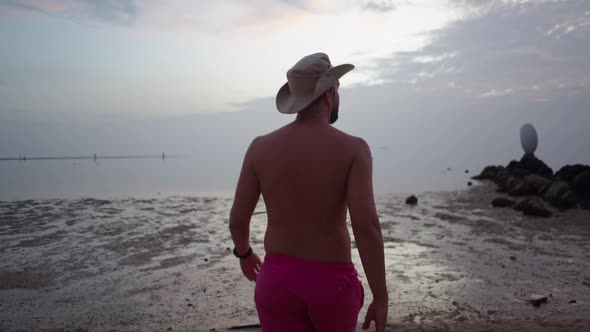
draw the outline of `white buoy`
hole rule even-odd
[[[527,123],[522,126],[520,130],[520,134],[521,144],[526,154],[534,154],[537,148],[538,144],[538,136],[535,127]]]

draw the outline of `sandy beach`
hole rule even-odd
[[[0,331],[226,331],[235,326],[258,324],[253,298],[254,285],[242,277],[237,260],[231,254],[232,243],[227,228],[231,198],[182,196],[152,199],[127,199],[107,200],[85,199],[0,202]],[[492,185],[482,184],[462,191],[421,193],[417,207],[404,205],[406,195],[386,195],[376,198],[384,236],[390,302],[389,331],[579,331],[590,328],[590,210],[556,211],[552,219],[529,218],[511,209],[495,209],[489,204],[497,195]],[[253,249],[262,257],[266,214],[257,212],[252,218],[251,235]],[[355,248],[353,258],[367,293],[360,321],[372,298]],[[536,307],[529,300],[547,297],[547,301]],[[255,211],[265,212],[262,200]]]

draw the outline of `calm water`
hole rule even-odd
[[[48,160],[0,161],[0,200],[19,200],[24,199],[94,197],[99,198],[148,197],[193,194],[232,195],[236,184],[240,166],[239,155],[232,161],[205,161],[192,157],[185,157],[161,159],[100,159],[96,161],[91,160]],[[394,166],[384,158],[380,161],[380,154],[385,154],[388,150],[375,151],[374,184],[376,193],[397,193],[448,190],[465,187],[470,174],[465,174],[465,169],[454,168],[449,172],[446,167],[452,167],[447,163],[407,166]]]

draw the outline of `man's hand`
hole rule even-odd
[[[370,305],[367,312],[362,328],[366,331],[370,326],[372,321],[374,321],[376,327],[375,332],[385,332],[386,325],[388,312],[388,300],[374,300]]]
[[[257,276],[260,270],[261,265],[261,261],[259,257],[253,252],[248,258],[244,259],[240,259],[240,265],[243,273],[246,278],[251,281],[256,281]]]

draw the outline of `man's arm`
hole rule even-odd
[[[241,255],[245,254],[249,248],[249,227],[252,214],[259,199],[261,190],[259,181],[255,172],[253,163],[255,146],[258,138],[256,138],[250,145],[245,155],[235,194],[233,205],[230,214],[229,226],[233,242],[234,242],[237,252]]]
[[[372,160],[370,148],[364,140],[358,138],[356,152],[348,177],[346,195],[355,240],[366,276],[373,295],[373,302],[370,306],[363,328],[368,328],[371,320],[375,320],[377,331],[384,331],[387,317],[388,297],[386,282],[383,241],[380,224],[375,206],[372,182]]]

